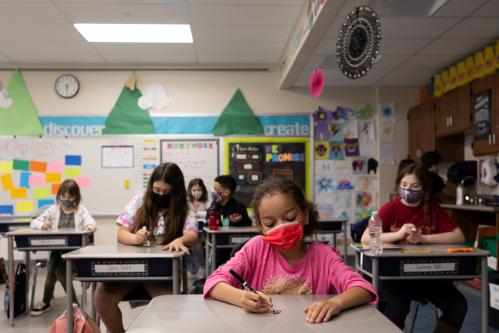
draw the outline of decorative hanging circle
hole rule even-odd
[[[366,6],[357,7],[347,16],[342,25],[337,40],[337,59],[339,67],[345,76],[351,79],[357,79],[365,75],[370,70],[378,55],[381,42],[381,26],[379,18],[376,12],[369,7]]]

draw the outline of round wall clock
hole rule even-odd
[[[71,98],[77,95],[80,86],[79,82],[76,77],[70,74],[62,74],[56,79],[55,84],[55,90],[57,94],[61,97],[66,98]]]
[[[356,79],[365,75],[371,68],[378,56],[381,40],[381,26],[379,18],[376,12],[369,7],[366,6],[357,7],[347,16],[342,25],[337,40],[337,59],[339,67],[343,74],[349,78]]]

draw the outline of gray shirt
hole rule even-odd
[[[72,213],[66,214],[61,207],[60,213],[59,224],[59,228],[74,228],[75,226],[75,216],[74,212]]]

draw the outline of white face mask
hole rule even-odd
[[[198,200],[202,197],[202,193],[204,192],[201,191],[192,191],[191,193],[192,197],[196,200]]]

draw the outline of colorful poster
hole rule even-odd
[[[352,170],[353,174],[366,174],[367,172],[367,159],[363,158],[358,158],[360,159],[354,159],[352,162]]]
[[[343,160],[345,159],[344,152],[344,143],[340,143],[330,142],[330,146],[329,159],[332,160]]]
[[[314,144],[314,154],[315,160],[328,160],[329,156],[328,153],[329,149],[330,151],[329,142],[325,141],[315,141]]]
[[[345,155],[349,157],[352,157],[359,156],[359,143],[358,139],[354,138],[356,139],[345,139]]]
[[[359,137],[358,134],[358,122],[356,118],[352,117],[348,121],[347,120],[343,126],[343,133],[345,140],[348,139],[355,139]]]
[[[382,122],[393,122],[393,124],[396,120],[395,115],[395,102],[391,102],[381,105],[381,114]]]
[[[395,148],[394,144],[388,143],[382,143],[381,146],[380,161],[382,165],[394,165],[395,163],[395,154],[394,150]]]
[[[381,125],[381,136],[382,142],[387,143],[391,143],[395,142],[395,123],[391,122],[382,122]]]

